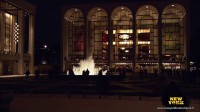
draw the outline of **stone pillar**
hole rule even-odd
[[[184,19],[184,24],[183,22],[184,26],[183,24],[184,32],[184,52],[186,55],[185,54],[186,60],[184,60],[186,63],[185,67],[186,65],[186,70],[189,71],[190,71],[190,37],[189,39],[190,35],[190,15],[188,12],[187,14],[184,18],[183,21]]]
[[[3,75],[3,63],[1,59],[0,62],[0,76]]]
[[[18,13],[18,17],[19,31],[19,35],[18,50],[19,57],[18,62],[18,74],[23,74],[24,72],[24,11],[23,10],[19,10]]]
[[[90,53],[89,46],[90,48],[89,44],[90,46],[89,42],[88,28],[87,19],[87,18],[86,16],[84,19],[84,57],[85,59],[91,55]]]
[[[65,17],[63,17],[62,26],[62,30],[63,28],[62,32],[62,36],[61,40],[62,48],[61,46],[62,50],[61,63],[61,71],[65,71],[66,68],[67,70],[67,66],[66,63],[68,59],[69,61],[68,54],[68,46],[67,48],[68,44],[68,43],[67,39],[68,41],[66,32],[67,30],[67,19],[66,21]]]
[[[0,24],[0,56],[2,51],[3,53],[4,47],[4,42],[5,32],[4,34],[5,30],[5,21],[4,23],[5,19],[3,14],[4,14],[1,10],[0,12],[0,21],[1,19]],[[3,73],[3,62],[0,58],[0,75],[4,74]]]
[[[28,51],[30,55],[29,69],[31,73],[34,73],[34,37],[35,37],[34,33],[35,29],[34,31],[35,25],[35,19],[34,15],[30,15],[29,18],[29,51]]]
[[[1,11],[0,12],[0,21],[1,19],[0,24],[0,51],[3,51],[4,49],[4,45],[5,31],[5,16],[3,15],[6,14]]]
[[[132,64],[134,74],[136,71],[136,56],[137,58],[136,53],[136,44],[137,46],[136,39],[137,30],[136,27],[137,29],[136,24],[136,16],[133,16],[133,31],[132,35],[133,39],[133,47],[132,45],[133,49],[133,55]],[[133,15],[136,15],[134,12]]]
[[[111,17],[109,15],[108,20],[108,51],[106,52],[110,53],[108,55],[108,64],[109,68],[112,68],[113,66],[113,25]]]
[[[159,11],[158,22],[158,66],[159,70],[158,68],[159,74],[163,68],[162,63],[162,13],[163,12]]]

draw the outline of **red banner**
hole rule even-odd
[[[102,42],[108,42],[107,34],[104,32],[102,32]]]
[[[84,49],[84,33],[83,32],[79,32],[77,37],[75,39],[74,50],[77,51],[83,51]]]

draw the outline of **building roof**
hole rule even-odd
[[[25,0],[2,0],[16,7],[24,10],[28,12],[29,13],[33,13],[34,15],[36,11],[36,7],[30,3]]]

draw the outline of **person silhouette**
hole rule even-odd
[[[89,76],[90,71],[87,69],[85,73],[85,75]]]
[[[84,69],[82,72],[82,76],[85,76],[86,75],[86,71]]]
[[[70,76],[74,76],[75,75],[73,70],[71,69],[69,69],[69,74]]]
[[[103,75],[102,71],[103,73],[102,69],[98,72],[98,76],[102,76]]]
[[[27,78],[29,78],[30,72],[31,71],[27,70],[26,73],[25,73]]]
[[[35,78],[36,80],[39,79],[40,71],[41,70],[37,69],[35,71]]]

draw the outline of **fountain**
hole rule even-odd
[[[73,71],[75,75],[82,75],[82,73],[85,69],[85,72],[88,68],[89,72],[89,75],[98,75],[99,71],[103,68],[98,67],[100,68],[95,68],[95,65],[94,60],[92,56],[89,56],[88,58],[84,60],[80,60],[79,65],[80,66],[75,67],[77,66],[73,66]],[[106,70],[101,73],[104,75],[106,75],[107,71],[108,70]],[[67,74],[68,76],[68,71]]]

